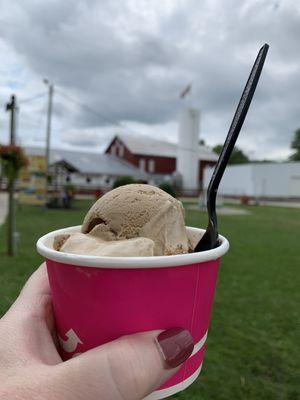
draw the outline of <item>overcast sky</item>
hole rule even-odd
[[[48,1],[22,0],[11,2],[0,0],[0,143],[8,142],[8,115],[3,108],[13,92],[19,100],[18,135],[21,144],[43,145],[45,141],[47,98],[47,88],[42,80],[46,77],[55,85],[52,142],[53,146],[76,146],[80,149],[101,149],[114,133],[127,132],[173,141],[177,138],[179,113],[184,107],[193,106],[201,109],[201,137],[210,145],[223,143],[240,96],[259,48],[266,42],[270,44],[269,54],[252,104],[237,144],[252,158],[281,160],[289,156],[293,133],[300,125],[300,2],[293,0],[150,0],[114,0],[100,1],[56,0]],[[184,100],[180,100],[179,93],[192,81],[192,92]],[[43,95],[32,101],[25,101],[39,94]]]

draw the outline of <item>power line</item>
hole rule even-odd
[[[69,95],[65,93],[56,87],[55,88],[55,93],[59,94],[60,96],[73,103],[77,105],[88,112],[96,116],[107,123],[116,127],[123,130],[124,132],[128,132],[130,131],[135,134],[138,134],[123,124],[107,117],[101,113],[93,109],[93,108],[86,104],[80,102]],[[34,101],[46,96],[48,94],[46,93],[41,93],[31,97],[18,102],[20,103],[18,104],[26,104]]]
[[[29,98],[22,100],[17,103],[22,104],[23,104],[31,102],[43,97],[46,96],[47,93],[43,92],[45,93],[41,93]]]
[[[55,92],[59,94],[66,99],[70,101],[84,109],[92,114],[97,116],[104,121],[120,128],[127,129],[127,128],[118,122],[115,121],[107,117],[95,110],[91,107],[87,105],[76,100],[70,96],[61,91],[56,89],[56,91]]]
[[[108,117],[107,117],[98,111],[97,111],[88,105],[81,102],[75,99],[71,96],[63,91],[55,87],[55,93],[59,95],[63,98],[75,104],[83,109],[88,112],[96,116],[107,123],[116,127],[117,127],[125,133],[129,133],[131,132],[132,134],[140,136],[141,134],[133,129],[128,127],[122,123],[116,121]],[[19,102],[19,104],[29,103],[43,97],[47,95],[47,93],[41,93],[29,98],[25,99]],[[59,131],[56,128],[55,131]],[[196,152],[198,151],[196,150],[192,150]]]
[[[122,131],[127,134],[127,133],[131,133],[135,135],[140,136],[141,134],[133,129],[128,127],[123,123],[118,122],[111,119],[107,117],[95,110],[91,107],[85,104],[80,102],[56,88],[55,89],[55,93],[57,93],[66,99],[81,107],[83,109],[98,117],[103,120],[109,124],[119,128]]]
[[[141,136],[141,134],[125,126],[125,125],[118,122],[112,120],[106,117],[89,106],[78,101],[61,91],[56,88],[54,92],[59,94],[66,99],[70,101],[91,113],[99,117],[109,123],[122,129],[125,133],[130,132],[136,135]],[[186,150],[187,150],[194,153],[198,153],[200,151],[197,149],[192,149],[184,147],[180,147],[181,149]]]

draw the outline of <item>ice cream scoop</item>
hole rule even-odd
[[[184,219],[184,209],[180,202],[159,188],[144,184],[130,184],[115,189],[105,194],[91,207],[83,221],[81,232],[64,239],[57,239],[55,243],[59,243],[57,250],[80,254],[84,254],[120,256],[136,256],[169,255],[185,253],[189,252],[189,244]]]

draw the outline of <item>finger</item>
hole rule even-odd
[[[26,310],[31,309],[36,309],[37,304],[37,300],[39,300],[45,296],[50,296],[50,290],[48,278],[45,263],[42,263],[40,266],[29,278],[22,289],[18,297],[11,307],[9,311],[13,311],[17,308],[25,308]]]
[[[22,302],[26,302],[26,304],[35,305],[36,299],[41,297],[45,295],[50,295],[50,289],[48,277],[45,263],[42,263],[38,269],[32,274],[24,286],[21,292],[19,297]]]
[[[78,397],[88,400],[99,398],[109,400],[140,400],[153,391],[172,376],[178,369],[179,365],[187,359],[192,352],[194,345],[190,332],[180,328],[175,328],[163,332],[155,331],[143,333],[125,337],[91,350],[55,367],[59,371],[58,375],[66,387],[72,387],[72,394],[76,393]],[[64,398],[69,400],[67,392]]]
[[[53,322],[51,308],[51,296],[48,278],[45,263],[43,263],[30,277],[22,289],[18,297],[13,305],[9,311],[15,313],[25,315],[27,319],[29,315],[32,318],[40,318],[47,321],[47,324],[50,324],[49,328],[53,329]]]
[[[46,264],[44,261],[40,266],[30,277],[24,286],[16,302],[16,306],[23,309],[29,320],[37,320],[44,321],[54,340],[56,347],[58,347],[58,341],[55,327],[55,323],[52,302],[51,293],[47,271]]]
[[[31,360],[41,361],[48,364],[54,364],[61,362],[61,358],[58,354],[57,349],[58,343],[55,330],[55,325],[49,283],[46,268],[44,262],[30,277],[21,291],[19,296],[8,312],[3,318],[3,328],[7,330],[14,330],[9,334],[13,343],[13,347],[18,350],[26,361]]]

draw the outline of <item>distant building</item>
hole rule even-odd
[[[50,149],[50,168],[54,173],[55,179],[52,184],[58,186],[64,185],[67,181],[71,181],[76,187],[78,191],[91,192],[99,189],[103,191],[109,190],[117,178],[125,176],[129,176],[138,181],[143,181],[157,184],[163,181],[169,180],[174,182],[176,178],[178,150],[178,146],[174,143],[164,141],[156,140],[144,135],[139,136],[123,134],[118,134],[111,140],[104,153],[86,152],[71,150]],[[209,147],[197,143],[196,150],[192,150],[196,155],[198,188],[195,192],[186,194],[196,194],[201,187],[204,168],[215,164],[218,157]],[[32,147],[25,147],[26,154],[32,156],[44,156],[45,152],[44,148]]]
[[[256,199],[300,199],[300,162],[288,162],[284,163],[252,163],[240,165],[231,165],[226,168],[224,175],[222,179],[218,193],[223,196],[236,197],[247,196]],[[213,171],[213,168],[206,168],[204,175],[204,188],[208,187],[209,181]]]
[[[105,151],[105,153],[113,156],[120,160],[124,160],[137,168],[143,173],[147,173],[150,178],[154,176],[171,175],[176,172],[178,148],[177,144],[165,141],[157,140],[144,135],[136,136],[138,135],[118,134],[112,140]],[[198,154],[198,180],[200,189],[203,178],[203,174],[205,166],[214,166],[219,156],[206,146],[198,144],[198,146],[196,150]]]
[[[55,173],[56,185],[62,185],[71,180],[78,190],[87,191],[93,191],[99,189],[109,190],[117,178],[124,176],[130,176],[138,180],[147,180],[147,175],[140,170],[129,163],[107,154],[67,150],[51,149],[50,154],[50,168]],[[44,148],[30,147],[25,147],[26,154],[32,156],[43,156],[45,152]]]

